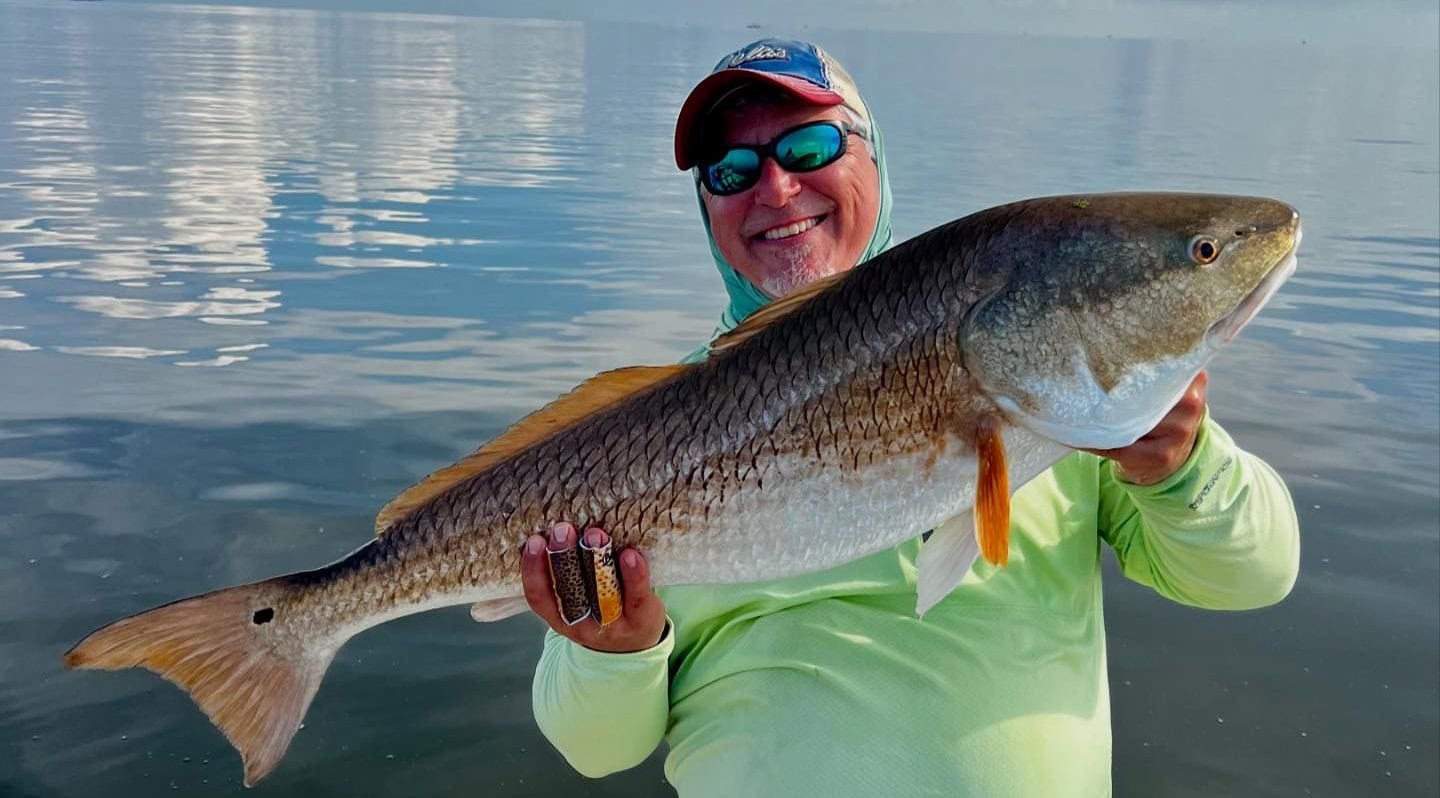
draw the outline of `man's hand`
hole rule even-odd
[[[549,536],[533,535],[526,540],[521,562],[521,572],[525,597],[532,611],[544,619],[555,632],[581,645],[594,650],[615,653],[634,652],[652,647],[658,643],[665,628],[665,610],[662,602],[652,591],[646,562],[637,549],[627,547],[617,556],[623,588],[623,607],[621,617],[602,630],[592,616],[570,626],[562,620],[551,578],[546,550],[563,551],[577,545],[578,535],[572,523],[560,522],[552,527]],[[608,533],[593,527],[585,532],[587,545],[602,546],[609,540]]]
[[[1138,485],[1154,485],[1174,474],[1188,459],[1193,448],[1204,411],[1208,374],[1203,371],[1196,376],[1179,401],[1153,429],[1134,443],[1124,448],[1102,450],[1090,449],[1085,450],[1114,461],[1115,472],[1123,481]]]

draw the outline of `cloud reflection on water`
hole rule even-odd
[[[122,346],[159,335],[194,348],[225,345],[224,335],[205,330],[265,321],[285,306],[294,280],[330,279],[326,270],[417,269],[475,260],[475,251],[499,240],[473,234],[488,225],[464,205],[477,187],[528,191],[573,181],[574,142],[582,135],[584,32],[580,25],[425,18],[392,25],[389,19],[302,13],[266,15],[230,11],[161,14],[143,28],[126,16],[58,15],[53,21],[65,58],[13,76],[19,92],[9,127],[17,133],[12,153],[0,160],[1,217],[23,208],[24,218],[0,218],[0,273],[47,276],[36,297],[109,318],[147,324],[97,328],[105,346]],[[82,281],[111,283],[132,293],[106,296],[74,289]],[[83,347],[84,324],[68,324],[52,343]],[[238,294],[232,285],[240,273],[263,279],[262,289]],[[512,234],[510,248],[527,245],[502,219],[488,226]],[[364,42],[360,48],[326,49],[339,38]],[[105,59],[139,63],[126,76]],[[491,83],[517,87],[509,94],[480,89]],[[0,299],[24,295],[6,285]],[[481,262],[479,269],[518,268]]]

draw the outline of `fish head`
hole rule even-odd
[[[982,294],[964,321],[962,355],[967,370],[1011,420],[1071,448],[1115,448],[1131,444],[1158,424],[1202,368],[1257,313],[1294,270],[1302,226],[1293,207],[1272,199],[1190,194],[1113,194],[1034,200],[1000,209],[977,256],[975,270],[994,270],[993,284],[976,278]]]

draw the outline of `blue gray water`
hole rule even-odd
[[[672,361],[708,333],[721,305],[688,181],[669,160],[672,115],[694,77],[756,30],[382,14],[14,1],[0,5],[0,795],[13,796],[242,795],[237,757],[181,693],[148,674],[63,673],[60,652],[97,624],[178,596],[325,562],[365,541],[375,510],[396,492],[589,374],[625,363]],[[1285,604],[1260,612],[1216,615],[1178,607],[1107,574],[1118,796],[1433,796],[1440,788],[1440,403],[1440,78],[1435,46],[1303,39],[1280,30],[1230,37],[1223,28],[1180,35],[806,31],[847,61],[887,128],[900,237],[985,206],[1035,194],[1137,187],[1269,194],[1297,204],[1307,221],[1300,271],[1212,370],[1212,411],[1244,443],[1279,467],[1294,491],[1304,530],[1303,576]],[[657,756],[636,770],[594,783],[574,775],[534,728],[527,697],[541,626],[528,616],[481,628],[459,609],[399,621],[361,636],[342,651],[287,759],[255,796],[668,795]]]

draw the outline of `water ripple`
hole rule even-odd
[[[208,292],[200,301],[186,301],[172,302],[103,296],[59,296],[56,301],[72,305],[79,309],[117,319],[159,319],[192,316],[238,316],[258,314],[279,306],[280,302],[270,301],[280,295],[280,291],[253,291],[237,287],[217,287]]]
[[[186,350],[163,350],[134,346],[56,346],[54,350],[67,354],[109,358],[136,359],[145,359],[185,354]]]

